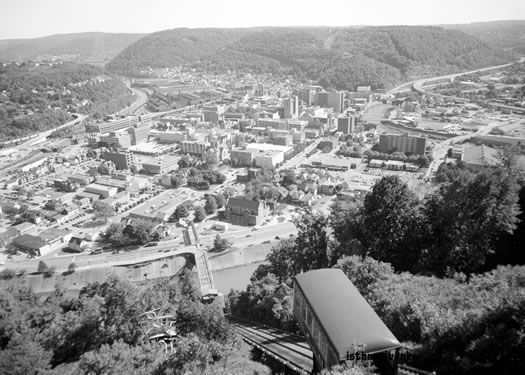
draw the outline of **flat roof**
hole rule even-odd
[[[170,211],[174,210],[180,204],[189,199],[187,197],[182,195],[174,190],[169,190],[160,194],[154,198],[144,203],[130,211],[129,214],[138,216],[147,217],[155,217],[159,214],[171,214]]]
[[[320,269],[297,275],[294,279],[296,285],[302,292],[312,311],[328,336],[330,341],[337,351],[340,359],[345,359],[347,351],[351,353],[359,351],[371,354],[400,347],[400,343],[379,317],[353,284],[340,269]]]

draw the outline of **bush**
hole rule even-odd
[[[0,272],[0,279],[3,280],[8,280],[13,278],[16,276],[16,272],[14,270],[10,269],[5,269],[1,271]]]
[[[47,272],[49,268],[47,264],[45,262],[41,261],[40,260],[38,264],[37,271],[38,273],[42,273]]]

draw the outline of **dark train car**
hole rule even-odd
[[[379,317],[343,272],[339,269],[321,269],[297,275],[294,280],[294,303],[293,307],[294,315],[305,335],[314,354],[314,367],[316,371],[336,365],[355,358],[358,352],[374,358],[374,363],[382,373],[396,374],[396,364],[389,360],[388,353],[400,347],[400,343]]]

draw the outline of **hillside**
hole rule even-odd
[[[121,80],[106,75],[101,68],[83,64],[64,63],[51,66],[47,65],[21,64],[9,64],[0,68],[0,139],[4,140],[24,136],[39,131],[51,129],[72,119],[72,113],[88,113],[100,118],[102,114],[112,113],[127,105],[133,100],[130,92]]]
[[[327,87],[342,89],[352,89],[359,85],[370,85],[376,88],[387,88],[404,79],[415,76],[459,71],[506,62],[512,59],[512,55],[487,44],[471,35],[455,30],[447,30],[438,27],[410,26],[338,28],[315,27],[291,28],[224,29],[172,29],[148,35],[128,47],[106,65],[108,70],[134,76],[147,67],[160,68],[186,64],[214,71],[233,69],[242,69],[256,71],[289,72],[314,80]]]
[[[40,55],[48,54],[55,55],[63,55],[68,54],[77,55],[77,62],[82,62],[98,64],[103,64],[115,57],[125,48],[132,44],[145,35],[143,34],[118,34],[94,32],[88,33],[62,34],[32,39],[22,39],[0,40],[0,61],[16,61],[33,59]]]
[[[513,49],[520,53],[525,53],[525,21],[521,20],[510,20],[508,21],[480,22],[467,24],[453,25],[443,25],[444,28],[458,30],[476,37],[489,44],[504,49]]]

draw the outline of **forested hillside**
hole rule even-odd
[[[403,80],[414,76],[458,71],[502,63],[513,59],[510,54],[491,46],[472,36],[456,30],[447,30],[437,27],[420,27],[397,26],[391,27],[339,28],[289,28],[247,29],[174,29],[148,35],[126,49],[106,66],[109,70],[127,74],[138,74],[147,67],[160,68],[188,64],[214,70],[247,69],[258,71],[287,72],[314,80],[327,87],[342,89],[353,89],[358,85],[370,85],[376,88],[387,88]]]
[[[0,68],[0,139],[4,140],[18,137],[53,128],[72,119],[71,113],[88,113],[98,117],[104,114],[115,112],[132,101],[132,96],[121,80],[104,74],[103,70],[94,66],[68,63],[52,65],[10,64]]]
[[[513,49],[521,53],[525,53],[525,21],[521,20],[511,20],[507,21],[503,21],[481,22],[457,25],[443,25],[444,28],[455,29],[474,36],[489,44],[500,48],[509,49]]]
[[[94,32],[89,33],[67,34],[54,35],[40,38],[30,39],[22,39],[0,40],[0,61],[10,61],[29,60],[43,54],[60,55],[70,54],[77,55],[77,62],[86,62],[98,64],[103,64],[118,55],[121,51],[145,35],[143,34],[118,34]]]

